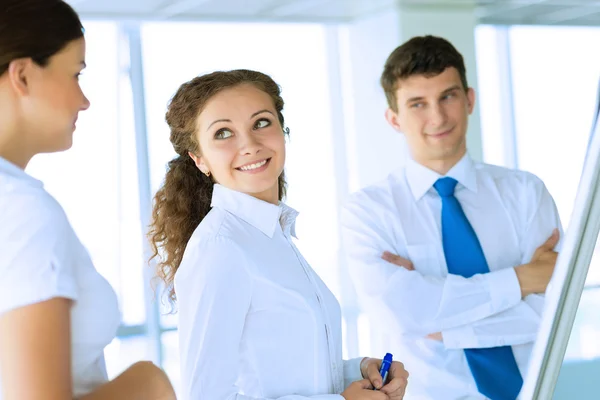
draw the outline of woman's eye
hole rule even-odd
[[[270,125],[272,123],[267,119],[260,119],[256,121],[255,125],[255,129],[258,129],[266,127]]]
[[[232,136],[233,134],[230,130],[226,129],[222,129],[216,132],[215,137],[217,139],[226,139]]]

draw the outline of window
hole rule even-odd
[[[577,191],[595,111],[598,82],[600,78],[600,53],[593,50],[600,39],[600,28],[552,27],[513,27],[510,32],[510,38],[518,156],[520,167],[538,175],[545,183],[555,199],[563,224],[567,227]],[[600,353],[596,338],[600,335],[600,320],[597,311],[600,306],[600,253],[597,249],[591,263],[586,284],[587,288],[583,293],[565,359],[599,357]]]
[[[48,191],[55,196],[64,208],[76,232],[88,250],[97,269],[111,284],[117,293],[122,315],[121,338],[116,339],[106,350],[107,366],[110,376],[115,376],[134,361],[148,358],[143,335],[147,309],[144,299],[144,289],[143,269],[147,265],[143,259],[142,244],[143,238],[140,221],[137,169],[131,91],[125,70],[121,68],[123,60],[118,49],[123,45],[117,24],[112,22],[85,21],[87,47],[87,67],[81,78],[82,89],[92,103],[90,109],[80,115],[72,149],[62,154],[41,155],[33,159],[28,169],[29,173],[43,181]]]
[[[560,27],[526,26],[503,27],[483,26],[476,30],[478,45],[478,63],[480,76],[483,137],[486,159],[493,163],[500,163],[508,158],[500,155],[499,151],[512,152],[519,168],[534,173],[543,180],[555,200],[564,228],[568,228],[588,143],[594,116],[598,84],[600,77],[600,52],[594,51],[600,38],[600,29],[591,27]],[[596,249],[591,265],[571,336],[565,360],[600,357],[600,349],[596,339],[600,333],[600,320],[597,311],[600,306],[600,252]],[[514,132],[497,130],[502,120],[513,116],[497,102],[508,84],[513,104],[514,118]],[[503,49],[498,49],[495,34],[508,28],[506,59],[502,55]],[[514,148],[503,148],[501,135],[514,135]],[[502,63],[508,63],[509,73],[502,73]]]

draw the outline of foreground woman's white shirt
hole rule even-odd
[[[95,269],[87,252],[78,239],[60,205],[43,189],[43,184],[4,159],[0,159],[0,314],[57,297],[67,298],[73,300],[71,311],[71,345],[73,392],[76,397],[86,394],[107,381],[107,375],[104,359],[104,349],[114,338],[120,322],[120,316],[116,296],[110,285]],[[0,400],[2,396],[0,386]]]
[[[339,395],[351,381],[360,380],[359,359],[342,361],[341,314],[337,300],[302,257],[292,241],[297,212],[284,204],[277,206],[215,184],[212,202],[213,208],[192,235],[175,278],[175,285],[178,301],[182,386],[183,400],[235,400],[280,399],[293,400],[306,398],[334,400],[344,399]]]

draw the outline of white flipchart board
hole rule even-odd
[[[524,384],[519,400],[548,400],[552,398],[585,282],[590,262],[595,248],[600,227],[600,87],[599,84],[595,116],[583,170],[572,215],[557,262],[553,278],[546,294],[546,305],[540,326],[540,330],[532,354],[528,373],[524,380]]]

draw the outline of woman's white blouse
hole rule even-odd
[[[71,348],[73,391],[75,396],[86,394],[108,380],[104,358],[104,348],[113,340],[120,322],[120,316],[116,295],[107,281],[96,271],[86,250],[78,239],[61,207],[50,194],[45,191],[43,184],[3,158],[0,159],[0,314],[58,297],[74,300],[71,310]],[[0,386],[0,400],[2,396]]]
[[[316,399],[331,400],[344,399],[339,395],[351,381],[362,379],[359,368],[360,359],[342,361],[341,314],[337,300],[307,263],[292,242],[297,212],[284,204],[277,206],[216,184],[214,188],[211,210],[192,235],[175,278],[175,286],[178,302],[182,384],[181,392],[184,400]]]

